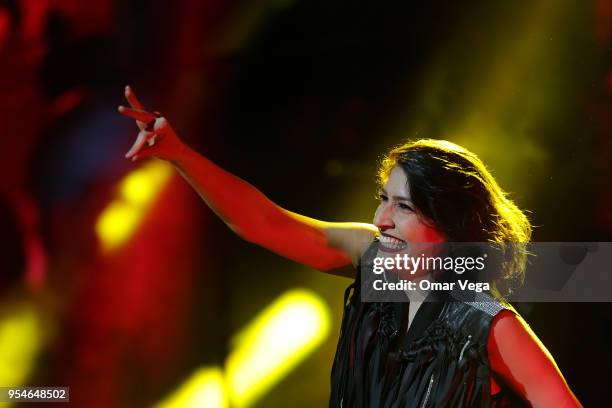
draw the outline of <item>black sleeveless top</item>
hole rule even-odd
[[[421,304],[408,331],[406,331],[409,303],[373,302],[362,302],[360,294],[361,276],[359,267],[356,280],[346,289],[344,297],[344,310],[339,340],[332,368],[330,408],[354,408],[377,407],[386,408],[423,407],[520,407],[525,406],[508,388],[493,396],[489,395],[491,370],[487,353],[487,341],[493,317],[503,309],[509,309],[516,313],[509,304],[504,303],[483,292],[477,298],[470,301],[459,301],[449,292],[434,301],[426,301]]]

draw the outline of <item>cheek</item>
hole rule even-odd
[[[443,236],[435,229],[422,222],[417,215],[411,215],[401,222],[399,226],[400,232],[405,240],[411,242],[440,242],[444,241]]]
[[[383,204],[379,204],[375,211],[373,220],[373,224],[377,225],[378,223],[379,215],[381,211],[382,205]]]

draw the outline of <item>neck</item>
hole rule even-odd
[[[419,287],[419,282],[423,280],[431,280],[431,273],[428,273],[423,276],[417,278],[411,281],[415,283],[416,287],[414,290],[406,290],[405,292],[411,304],[416,304],[420,305],[425,299],[428,296],[429,292],[428,290],[421,290]]]

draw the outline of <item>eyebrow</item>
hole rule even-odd
[[[395,196],[390,196],[395,200],[402,201],[406,201],[412,203],[412,201],[411,199],[407,197],[394,195]],[[382,187],[380,191],[383,193],[383,194],[388,196],[388,195],[387,191],[383,188]]]

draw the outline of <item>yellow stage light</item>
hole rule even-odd
[[[16,307],[4,316],[0,317],[0,386],[11,386],[15,387],[24,385],[34,366],[36,357],[39,353],[42,343],[42,329],[40,320],[33,307],[25,305]]]
[[[104,249],[110,250],[119,246],[128,239],[135,230],[140,221],[141,215],[139,209],[121,201],[112,201],[100,216],[96,225],[96,230]]]
[[[269,389],[298,364],[322,342],[330,331],[330,313],[325,303],[317,294],[304,290],[292,290],[284,295],[260,313],[258,317],[234,339],[235,349],[226,361],[226,373],[232,406],[241,407],[250,406]]]
[[[151,161],[144,166],[128,174],[120,184],[119,196],[109,204],[99,217],[96,224],[96,231],[103,249],[107,251],[116,249],[127,241],[138,228],[146,212],[168,180],[173,172],[169,164],[159,161]]]
[[[205,367],[198,370],[178,389],[167,398],[155,406],[155,408],[199,408],[203,407],[210,408],[226,408],[228,404],[224,387],[224,382],[222,370],[218,367]]]
[[[233,338],[233,350],[227,360],[224,374],[221,368],[201,368],[177,390],[154,408],[215,407],[227,407],[230,402],[232,407],[246,407],[251,405],[286,375],[322,342],[330,332],[330,312],[326,304],[318,295],[306,290],[295,289],[287,292],[265,309],[243,330]]]
[[[120,184],[120,195],[125,201],[135,206],[145,206],[151,203],[155,198],[167,180],[172,171],[171,166],[166,163],[159,161],[152,161],[145,166],[134,171],[127,175]]]

